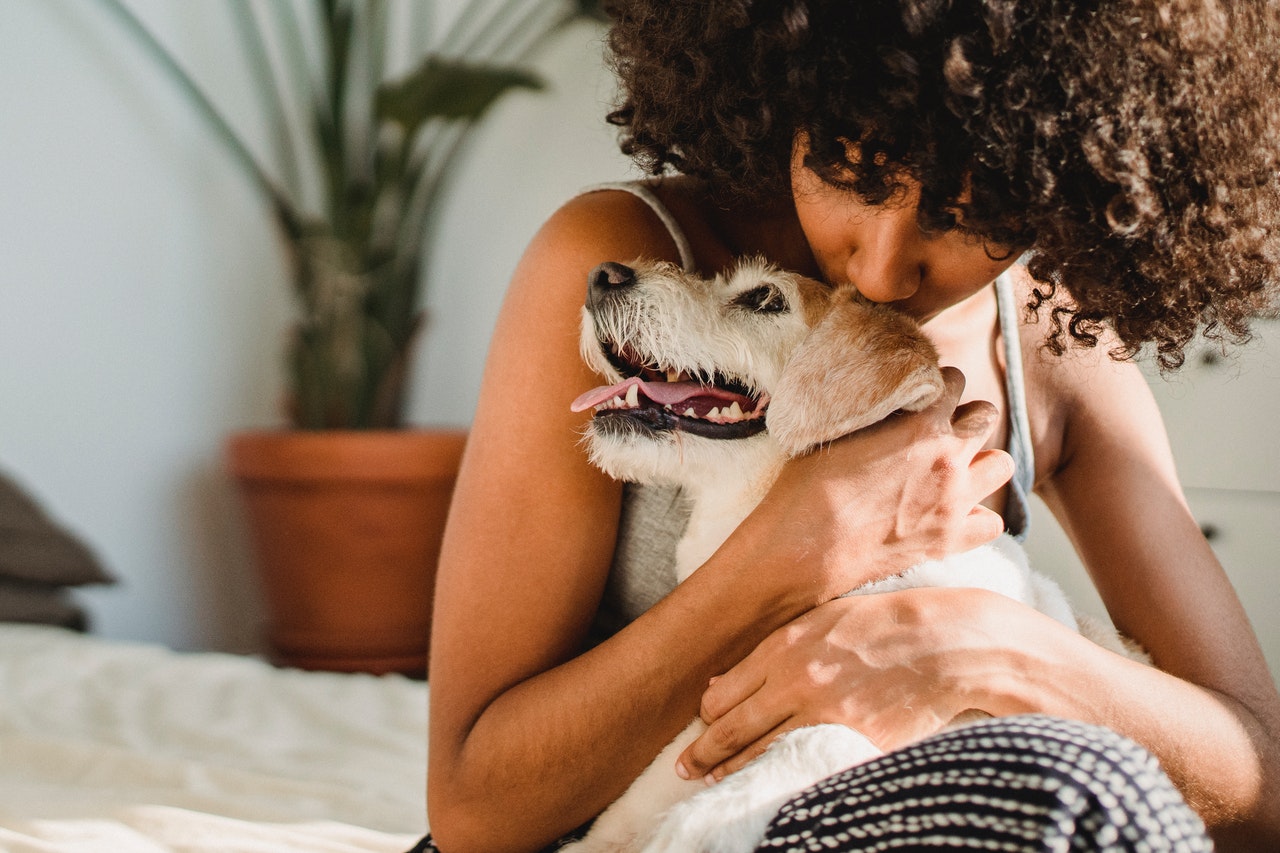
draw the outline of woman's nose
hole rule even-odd
[[[889,303],[908,299],[917,292],[925,275],[925,243],[919,227],[914,204],[898,207],[882,207],[860,222],[855,244],[847,262],[846,273],[850,282],[869,300],[879,303]]]

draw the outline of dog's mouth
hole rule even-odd
[[[570,407],[576,412],[594,408],[597,420],[625,419],[628,425],[655,431],[681,431],[709,438],[724,439],[744,438],[764,431],[768,395],[751,389],[746,383],[718,372],[694,374],[677,368],[663,366],[641,357],[632,350],[604,342],[603,352],[610,363],[624,379],[618,384],[598,387],[579,396]]]

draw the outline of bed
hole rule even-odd
[[[51,625],[0,624],[0,850],[12,853],[208,851],[222,853],[407,851],[426,830],[425,796],[427,685],[401,677],[279,670],[256,658],[214,653],[178,653],[159,646],[107,640]]]
[[[0,471],[0,851],[7,853],[215,853],[340,853],[408,851],[426,831],[425,800],[427,685],[407,678],[280,669],[254,657],[206,652],[176,652],[159,645],[106,639],[85,633],[92,621],[73,594],[75,588],[114,581],[91,548],[49,514],[25,486]]]

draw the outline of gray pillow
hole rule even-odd
[[[34,500],[9,478],[0,474],[0,577],[31,583],[59,586],[112,583],[114,579],[108,574],[94,555],[80,540],[51,520]]]

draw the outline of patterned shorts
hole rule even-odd
[[[780,810],[757,851],[875,851],[937,849],[1008,851],[1015,853],[1074,851],[1173,851],[1197,853],[1214,849],[1201,820],[1187,804],[1152,755],[1136,743],[1105,728],[1043,716],[995,718],[931,738],[840,773],[803,792]],[[410,853],[439,853],[429,836]]]

